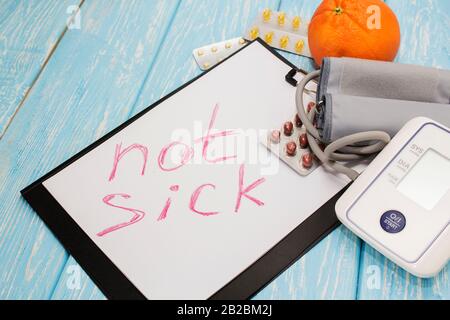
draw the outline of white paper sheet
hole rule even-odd
[[[211,296],[259,258],[341,189],[348,181],[325,172],[321,167],[307,177],[301,177],[269,153],[255,138],[255,132],[276,127],[294,115],[294,89],[283,80],[290,67],[257,42],[255,42],[184,89],[172,96],[104,143],[45,182],[44,185],[70,215],[98,246],[148,299],[204,299]],[[193,148],[193,156],[188,163],[173,171],[163,171],[157,163],[165,146],[180,140]],[[185,146],[168,149],[162,166],[166,169],[181,162]],[[200,138],[206,135],[215,109],[216,115],[210,135],[227,130],[235,130],[234,135],[227,135],[210,140],[206,150],[207,162],[203,156],[204,141]],[[243,189],[259,180],[257,185],[241,198],[240,206],[236,213],[241,165],[243,169]],[[212,163],[211,159],[234,155],[238,157]],[[129,147],[138,143],[141,149],[135,148],[124,154],[119,154]],[[116,148],[120,157],[114,174]],[[134,217],[134,223],[120,228],[120,224],[127,223]],[[149,153],[144,169],[145,149]],[[217,213],[208,215],[192,211]],[[163,209],[167,204],[169,208],[165,215]]]

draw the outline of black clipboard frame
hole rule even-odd
[[[85,155],[109,139],[152,109],[196,81],[215,68],[214,67],[191,80],[134,116],[57,167],[21,191],[23,197],[40,217],[66,249],[75,259],[105,295],[108,299],[137,299],[142,300],[146,298],[116,266],[71,217],[43,185],[45,181]],[[264,255],[209,298],[216,300],[247,299],[253,296],[307,252],[340,224],[335,214],[334,205],[345,190],[342,190],[281,240]],[[293,69],[305,73],[267,45],[264,41],[258,38],[252,42],[258,42],[265,47],[273,54]],[[220,64],[247,47],[247,45],[220,63]]]

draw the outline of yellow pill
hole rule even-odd
[[[240,39],[239,40],[239,44],[241,45],[245,44],[245,40],[242,38]]]
[[[287,48],[289,41],[289,37],[287,36],[283,36],[280,40],[280,48],[284,49]]]
[[[250,32],[250,37],[252,40],[256,39],[259,35],[259,29],[256,27],[255,27],[251,29]]]
[[[300,28],[301,22],[302,22],[300,17],[297,16],[293,18],[292,22],[292,26],[294,30],[298,30]]]
[[[211,50],[214,54],[215,53],[218,51],[217,47],[212,47]]]
[[[265,42],[268,44],[272,44],[273,40],[274,32],[270,32],[266,34],[265,37]]]
[[[278,22],[279,26],[284,26],[285,24],[285,22],[286,16],[284,12],[280,12],[278,15]]]
[[[207,69],[210,67],[210,63],[206,62],[203,64],[203,66],[206,70]]]
[[[266,22],[270,21],[272,12],[271,11],[270,9],[264,9],[263,12],[262,17],[263,15],[263,21]]]
[[[226,43],[225,46],[226,49],[230,49],[232,47],[231,43]]]
[[[197,55],[199,56],[203,56],[204,55],[204,51],[202,50],[198,50]]]
[[[296,52],[298,53],[302,53],[304,48],[305,43],[304,40],[300,40],[296,43],[295,48]]]

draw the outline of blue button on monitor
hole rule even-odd
[[[404,228],[406,224],[406,220],[404,215],[400,212],[395,210],[389,210],[382,215],[380,220],[380,224],[383,229],[384,230],[389,233],[397,233],[401,232]]]

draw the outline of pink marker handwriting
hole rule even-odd
[[[166,203],[157,220],[158,221],[160,221],[166,219],[168,212],[172,202],[172,199],[169,197],[166,202]],[[174,192],[178,192],[179,190],[179,185],[173,185],[168,189]]]
[[[192,158],[194,154],[194,151],[192,147],[178,141],[174,141],[163,147],[160,152],[158,158],[158,165],[161,170],[165,172],[175,171],[188,163]],[[237,155],[226,155],[220,156],[214,159],[208,159],[208,148],[213,141],[218,138],[224,138],[231,135],[235,135],[237,133],[232,130],[226,130],[213,133],[212,132],[219,110],[219,106],[217,103],[214,107],[209,123],[206,135],[194,141],[194,143],[202,143],[202,156],[205,161],[212,163],[217,163],[225,161],[229,159],[235,159]],[[145,173],[149,153],[148,148],[140,144],[133,144],[122,150],[122,143],[116,145],[114,157],[113,166],[109,176],[109,181],[112,181],[116,176],[119,163],[125,155],[134,150],[140,151],[143,157],[143,162],[141,168],[142,177]],[[179,163],[172,167],[166,167],[166,159],[170,151],[177,147],[181,147],[184,149]]]
[[[160,214],[160,215],[157,220],[158,221],[160,221],[166,219],[168,212],[169,209],[171,205],[171,198],[168,198],[164,207]]]
[[[179,169],[188,163],[194,157],[194,149],[188,145],[178,141],[174,141],[162,148],[157,159],[157,165],[162,172],[171,172]],[[194,143],[202,143],[202,157],[205,161],[216,164],[227,160],[236,158],[236,155],[223,155],[212,159],[208,158],[208,148],[215,139],[222,138],[236,134],[233,130],[229,130],[214,132],[213,130],[219,111],[219,106],[217,103],[213,109],[206,135],[194,141]],[[98,233],[97,236],[101,237],[137,223],[143,219],[146,215],[144,211],[117,205],[111,202],[118,196],[124,199],[128,199],[132,197],[126,193],[109,194],[103,198],[104,204],[130,213],[133,215],[130,220],[110,227]],[[264,202],[249,193],[266,181],[263,177],[255,180],[249,184],[244,185],[245,167],[243,163],[239,168],[237,176],[237,195],[234,204],[234,212],[239,212],[243,198],[249,200],[258,206],[263,206]],[[203,197],[207,197],[210,192],[216,192],[216,185],[212,183],[206,183],[199,186],[193,190],[187,207],[191,212],[207,218],[221,213],[218,211],[207,211],[199,203]],[[122,150],[121,143],[116,145],[112,170],[109,176],[109,181],[113,181],[116,177],[118,167],[119,163],[125,155],[134,150],[138,151],[142,154],[143,160],[140,173],[143,177],[145,173],[149,152],[147,147],[139,144],[133,144]],[[179,184],[173,184],[168,188],[172,194],[166,200],[159,215],[155,220],[162,221],[168,219],[172,204],[177,200],[174,196],[181,188]],[[180,157],[175,164],[169,164],[166,160],[170,152],[175,152],[175,148],[181,149]]]
[[[122,150],[122,144],[117,144],[115,149],[115,153],[114,158],[113,167],[109,177],[109,181],[111,181],[115,178],[119,161],[129,152],[135,149],[139,150],[142,154],[143,158],[143,162],[141,171],[141,175],[144,175],[145,173],[146,166],[148,157],[148,148],[139,144],[134,144]]]
[[[101,237],[118,230],[134,224],[142,220],[145,216],[145,212],[140,210],[125,207],[114,204],[110,202],[117,196],[127,199],[131,198],[131,196],[127,194],[112,194],[104,197],[103,200],[104,203],[109,206],[127,211],[133,214],[132,218],[128,221],[110,227],[98,233],[97,232],[97,236]]]
[[[241,204],[241,200],[243,196],[255,203],[259,206],[263,206],[264,204],[263,202],[249,195],[248,193],[259,185],[265,182],[265,178],[261,178],[255,181],[245,188],[243,187],[245,168],[243,164],[240,166],[239,173],[239,185],[237,199],[235,209],[236,214],[239,210]]]
[[[222,162],[227,160],[230,159],[236,158],[236,155],[219,157],[215,159],[208,159],[207,154],[209,144],[216,138],[219,137],[226,137],[226,136],[235,134],[235,132],[231,130],[227,131],[223,131],[213,134],[211,134],[211,130],[213,129],[215,121],[216,121],[218,110],[219,112],[219,106],[217,103],[213,111],[209,124],[207,134],[206,136],[201,138],[203,142],[203,146],[202,153],[204,159],[209,162],[214,163]]]
[[[209,216],[218,214],[220,212],[214,211],[207,212],[203,211],[200,211],[196,209],[196,204],[199,197],[201,193],[204,188],[209,187],[213,189],[214,191],[216,188],[216,186],[212,184],[204,184],[200,186],[193,192],[193,193],[190,200],[189,208],[194,212],[199,214],[203,216]]]
[[[159,168],[163,171],[174,171],[183,166],[190,161],[194,153],[192,148],[185,144],[181,142],[173,142],[163,148],[160,153],[158,158],[158,162]],[[182,158],[179,165],[176,166],[171,168],[166,168],[165,165],[165,161],[168,151],[172,148],[177,146],[182,146],[184,149]]]

